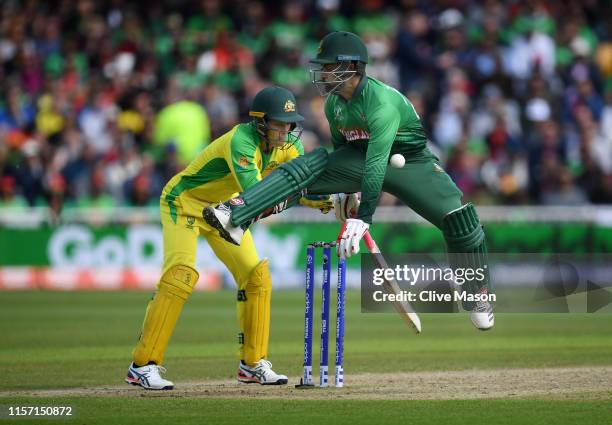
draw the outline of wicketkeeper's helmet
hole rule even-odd
[[[253,117],[258,132],[263,138],[267,140],[268,124],[269,120],[274,120],[286,123],[292,123],[291,130],[288,136],[288,142],[285,147],[291,146],[299,137],[302,130],[297,128],[297,123],[304,120],[303,116],[297,113],[297,104],[294,96],[292,92],[284,88],[277,86],[272,86],[263,89],[257,93],[253,101],[249,112],[249,116]]]

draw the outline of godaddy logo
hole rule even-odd
[[[152,266],[158,267],[163,261],[163,238],[159,227],[155,225],[134,225],[127,228],[124,235],[98,233],[85,226],[79,225],[68,225],[59,227],[50,238],[47,249],[49,261],[52,266],[75,266],[84,267],[99,266],[103,267]]]

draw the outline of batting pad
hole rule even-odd
[[[191,293],[199,277],[198,272],[189,266],[177,265],[170,268],[161,278],[157,286],[157,290],[153,298],[148,304],[139,340],[133,352],[133,362],[138,365],[145,365],[151,362],[162,364],[166,349],[185,302]]]
[[[445,216],[442,225],[442,229],[446,242],[451,264],[455,268],[469,268],[473,269],[482,268],[485,270],[485,279],[480,283],[474,281],[464,284],[464,289],[473,295],[485,287],[490,290],[490,283],[487,265],[488,261],[487,247],[486,243],[485,234],[476,211],[472,203],[468,203],[458,209],[451,212]],[[471,311],[476,304],[472,301],[462,301],[463,306],[466,311]]]
[[[238,305],[239,322],[244,336],[243,340],[244,342],[242,352],[244,362],[248,365],[253,365],[263,358],[267,357],[269,338],[270,314],[270,305],[272,285],[269,269],[268,259],[264,259],[254,269],[246,285],[245,291],[246,299],[243,301],[238,300]],[[240,304],[244,305],[243,317],[240,317]]]

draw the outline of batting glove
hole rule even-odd
[[[358,253],[360,249],[360,241],[369,228],[369,224],[359,219],[348,218],[343,226],[343,230],[336,246],[338,256],[344,259]]]

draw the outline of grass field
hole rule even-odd
[[[423,315],[423,334],[414,337],[394,314],[360,314],[358,292],[347,293],[345,356],[346,388],[300,392],[291,388],[256,388],[234,384],[236,365],[236,334],[234,292],[194,293],[184,311],[166,356],[167,377],[176,382],[178,391],[161,394],[121,385],[149,295],[141,292],[26,292],[0,293],[0,367],[4,384],[0,394],[0,405],[73,405],[76,415],[69,423],[238,423],[257,416],[270,424],[327,422],[342,423],[389,423],[405,420],[415,423],[520,423],[539,424],[612,423],[612,321],[610,315],[564,314],[498,314],[493,332],[476,332],[465,314]],[[301,373],[303,314],[303,293],[277,291],[273,296],[270,356],[276,370],[290,375],[292,385]],[[527,391],[558,376],[551,368],[558,368],[562,381],[538,391]],[[507,375],[492,372],[482,376],[489,382],[478,382],[480,370],[507,371]],[[387,379],[403,392],[397,394],[385,388]],[[512,388],[528,378],[532,380],[513,392]],[[504,388],[504,379],[509,379],[506,392],[494,392]],[[584,370],[594,376],[586,380]],[[224,391],[214,392],[218,385]]]

